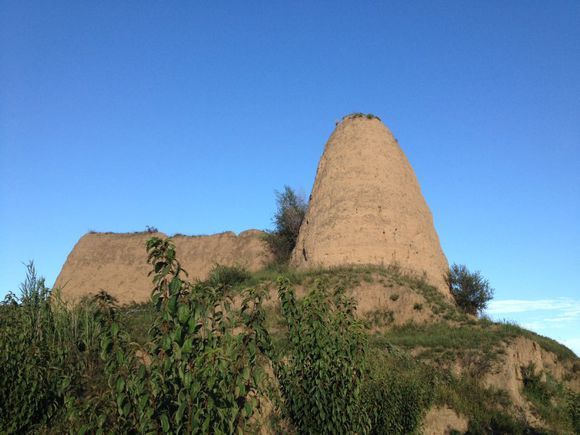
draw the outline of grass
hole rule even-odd
[[[535,365],[532,363],[521,369],[522,373],[524,387],[522,392],[524,396],[532,405],[535,411],[550,428],[554,429],[559,433],[571,433],[574,423],[574,417],[569,411],[567,404],[568,395],[562,383],[556,381],[550,373],[543,373],[536,369]],[[545,380],[541,379],[545,376]]]
[[[369,338],[369,355],[383,355],[388,360],[382,369],[419,379],[434,379],[433,404],[449,406],[470,420],[470,433],[534,433],[518,416],[505,392],[484,388],[478,381],[493,361],[500,356],[505,344],[518,337],[525,337],[535,341],[544,349],[555,354],[560,360],[576,361],[577,357],[571,350],[551,339],[541,336],[510,323],[478,319],[463,313],[421,277],[403,274],[397,266],[384,267],[363,265],[299,271],[278,264],[253,273],[239,270],[215,269],[214,280],[226,280],[233,295],[247,287],[274,286],[278,277],[283,276],[296,286],[310,287],[318,280],[328,281],[329,285],[349,289],[365,283],[380,283],[386,290],[398,286],[409,289],[424,297],[419,309],[429,309],[439,316],[439,322],[420,325],[411,323],[393,327],[393,310],[370,311],[367,319],[371,325],[387,327]],[[524,389],[523,393],[543,420],[559,432],[565,433],[568,427],[565,406],[559,398],[563,396],[561,386],[554,382]],[[151,304],[139,304],[119,308],[119,315],[131,336],[132,341],[143,345],[147,340],[147,328],[152,322],[154,310]],[[266,306],[266,326],[271,335],[274,347],[282,354],[288,344],[278,304]],[[453,375],[445,364],[458,359],[468,368],[461,377]],[[394,303],[400,299],[400,293],[393,293],[388,298]],[[552,393],[546,396],[545,387]]]
[[[489,433],[508,433],[513,434],[538,433],[531,428],[526,423],[515,411],[513,404],[506,392],[491,388],[484,388],[477,378],[466,375],[457,377],[448,372],[441,371],[435,373],[437,378],[434,402],[440,406],[446,405],[453,409],[460,414],[468,418],[469,422],[468,433],[478,434]]]
[[[387,326],[391,325],[394,321],[394,312],[391,310],[373,310],[367,314],[367,319],[371,325],[381,327]]]
[[[446,323],[440,322],[438,323],[419,325],[409,323],[399,327],[395,327],[385,332],[381,337],[375,339],[379,342],[384,340],[394,345],[409,349],[420,347],[425,348],[460,349],[477,349],[496,346],[502,339],[488,329],[468,327],[451,327]]]
[[[525,329],[513,323],[507,322],[492,322],[484,319],[480,321],[481,324],[497,331],[501,334],[514,338],[520,336],[533,340],[543,349],[554,354],[562,361],[574,361],[578,360],[578,356],[570,349],[557,341]]]
[[[380,121],[380,118],[377,116],[373,114],[366,114],[359,112],[355,112],[357,113],[352,113],[343,117],[343,121],[344,120],[348,118],[365,118],[370,120],[372,119],[376,119]]]
[[[308,287],[318,279],[329,280],[333,285],[352,288],[363,283],[381,283],[387,290],[399,285],[422,295],[426,302],[420,304],[422,309],[428,308],[440,317],[440,322],[420,325],[410,323],[402,326],[392,326],[393,310],[376,310],[369,313],[367,319],[372,326],[388,326],[384,332],[371,336],[370,344],[374,352],[398,349],[403,353],[419,350],[419,358],[425,362],[416,362],[426,370],[433,370],[433,361],[441,363],[459,360],[468,368],[461,377],[451,375],[444,364],[436,364],[438,381],[435,395],[437,404],[446,404],[469,418],[471,422],[470,431],[475,434],[493,430],[497,432],[520,433],[531,429],[514,416],[513,405],[504,391],[484,389],[477,381],[505,351],[504,345],[518,337],[528,338],[536,342],[545,350],[553,353],[562,361],[574,361],[578,359],[571,350],[554,340],[539,335],[508,322],[493,322],[488,319],[479,319],[467,315],[457,308],[435,288],[427,283],[422,277],[404,274],[397,266],[384,267],[363,265],[320,270],[298,271],[280,266],[267,269],[253,274],[242,286],[254,285],[274,282],[279,275],[289,278],[292,283]],[[542,417],[556,425],[553,408],[538,408]],[[278,321],[275,309],[271,309],[267,316],[272,316],[269,324],[275,329]],[[394,293],[388,298],[393,302],[400,299],[400,293]],[[284,346],[284,338],[279,336],[276,340],[279,346]],[[560,417],[564,408],[559,406]],[[408,370],[401,366],[399,370]]]
[[[466,375],[458,377],[454,375],[448,370],[433,366],[414,358],[406,351],[392,347],[388,349],[372,349],[368,356],[371,367],[371,372],[378,372],[379,376],[395,376],[406,380],[404,384],[411,385],[415,384],[430,394],[429,406],[448,406],[469,420],[469,433],[511,433],[516,434],[535,433],[521,418],[515,417],[516,413],[510,399],[506,393],[498,390],[483,387],[476,378]]]
[[[346,266],[300,271],[284,265],[273,265],[257,272],[249,273],[246,278],[235,283],[232,288],[233,293],[244,288],[265,285],[273,285],[280,276],[288,279],[295,285],[311,286],[316,280],[327,280],[331,286],[342,287],[347,289],[356,287],[364,283],[379,283],[386,288],[392,288],[396,285],[407,288],[422,296],[425,300],[424,304],[417,303],[413,306],[415,310],[429,309],[443,321],[423,326],[411,325],[396,327],[385,334],[382,341],[389,340],[394,344],[409,348],[416,347],[454,349],[473,349],[496,348],[501,344],[519,337],[529,338],[537,343],[545,350],[553,353],[562,361],[573,361],[579,359],[570,349],[554,340],[534,333],[510,322],[493,322],[488,319],[477,319],[464,313],[443,296],[440,291],[425,281],[424,277],[405,273],[396,265],[383,266],[369,265]],[[401,296],[396,293],[390,296],[390,300],[396,302]],[[380,317],[377,310],[374,317]],[[388,311],[383,316],[390,316]]]

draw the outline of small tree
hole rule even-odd
[[[478,315],[487,307],[487,303],[493,298],[494,289],[490,287],[489,281],[482,276],[479,271],[474,272],[470,272],[465,265],[461,265],[453,264],[448,273],[447,277],[447,281],[450,290],[458,306],[469,314]]]
[[[284,186],[283,192],[276,191],[277,210],[274,216],[273,221],[275,229],[267,233],[266,240],[277,262],[283,263],[288,261],[297,242],[299,231],[307,210],[308,205],[304,198],[296,193],[293,189],[288,186]]]

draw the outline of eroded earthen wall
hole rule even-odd
[[[291,262],[299,268],[322,267],[350,264],[383,264],[398,263],[402,268],[426,275],[428,280],[445,294],[450,295],[443,278],[449,266],[439,242],[431,213],[424,199],[412,167],[391,132],[380,120],[361,117],[347,117],[335,130],[327,143],[319,164],[309,206]]]
[[[61,288],[64,300],[77,300],[84,296],[104,290],[117,298],[120,303],[142,302],[148,300],[152,287],[151,277],[147,275],[152,267],[147,263],[146,242],[151,236],[166,237],[163,233],[152,234],[148,233],[120,234],[102,233],[91,233],[83,236],[70,253],[55,283],[55,288]],[[241,232],[237,237],[233,232],[228,232],[209,236],[177,236],[173,239],[176,246],[177,257],[191,279],[205,279],[214,264],[231,265],[241,265],[252,271],[260,269],[270,260],[271,256],[263,241],[263,232],[255,230]]]

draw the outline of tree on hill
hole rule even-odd
[[[488,280],[483,277],[479,271],[474,272],[470,272],[465,265],[452,264],[447,276],[447,281],[450,290],[458,306],[468,314],[476,315],[480,314],[487,307],[487,303],[493,298],[494,289],[490,285]]]
[[[274,231],[267,231],[266,240],[275,258],[278,263],[284,263],[288,261],[297,242],[299,231],[307,210],[308,204],[304,197],[296,193],[293,189],[288,186],[284,186],[284,190],[281,192],[276,191],[276,197],[277,209],[273,219]]]

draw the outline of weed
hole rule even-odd
[[[99,306],[86,299],[73,307],[67,307],[61,300],[58,291],[52,292],[46,287],[43,278],[38,278],[32,262],[27,265],[27,276],[20,289],[20,296],[10,295],[0,307],[0,416],[0,432],[33,432],[46,425],[56,425],[56,420],[69,419],[69,426],[85,419],[84,410],[79,401],[81,397],[98,395],[102,384],[101,367],[96,351],[104,319],[108,317],[106,312],[100,311]]]
[[[262,353],[271,346],[263,325],[265,315],[261,308],[262,296],[252,289],[248,290],[242,303],[241,318],[236,319],[224,294],[201,283],[191,284],[181,278],[183,271],[176,258],[175,249],[170,240],[163,240],[154,237],[147,242],[148,260],[153,267],[154,287],[152,301],[157,313],[150,333],[150,342],[141,352],[149,362],[144,364],[129,351],[126,335],[115,322],[101,342],[102,357],[106,363],[112,401],[117,404],[117,412],[110,416],[115,428],[122,432],[134,431],[172,433],[200,431],[207,432],[231,433],[243,431],[259,405],[259,394],[266,378]],[[101,429],[106,422],[100,421]],[[241,332],[233,333],[239,327]]]
[[[240,266],[228,266],[215,264],[208,275],[207,284],[215,288],[224,287],[231,288],[247,281],[250,279],[251,275],[246,269]]]
[[[434,378],[428,369],[414,362],[412,358],[401,354],[387,354],[374,352],[367,358],[369,370],[363,388],[363,395],[368,414],[371,418],[371,434],[405,434],[414,433],[419,427],[422,419],[433,400],[434,392]]]
[[[560,432],[566,432],[571,429],[578,426],[577,416],[567,400],[570,397],[561,383],[557,382],[549,373],[544,373],[536,367],[534,363],[531,363],[526,366],[520,368],[524,386],[523,389],[523,394],[532,404],[541,417],[546,422],[553,428],[558,428]]]
[[[367,318],[372,325],[380,327],[390,326],[394,321],[394,312],[391,310],[373,310],[366,315]]]
[[[329,293],[327,285],[320,281],[316,283],[312,291],[303,300],[297,301],[294,292],[287,280],[279,279],[278,288],[282,312],[288,329],[289,351],[276,363],[277,373],[286,407],[287,414],[300,433],[309,433],[313,430],[323,434],[366,432],[369,422],[360,399],[362,376],[361,364],[364,359],[365,339],[361,323],[355,319],[353,302],[344,296],[341,291]]]
[[[343,121],[344,120],[348,118],[354,119],[359,118],[365,118],[370,120],[372,119],[376,119],[380,121],[380,118],[377,116],[373,114],[366,114],[359,112],[355,112],[357,113],[352,113],[343,117]]]

